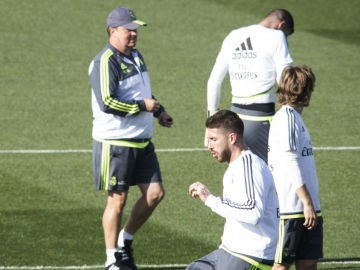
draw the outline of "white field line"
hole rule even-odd
[[[84,265],[82,266],[0,266],[0,270],[70,270],[95,269],[103,269],[105,265]],[[141,269],[167,269],[171,268],[176,269],[181,268],[185,268],[188,266],[185,264],[163,264],[161,265],[139,265],[137,266]],[[347,265],[355,265],[360,264],[360,259],[359,261],[353,260],[345,260],[343,261],[337,260],[333,261],[321,261],[317,264],[322,265],[332,265],[336,264]]]
[[[17,150],[0,150],[0,154],[46,154],[67,153],[90,153],[93,151],[90,149],[21,149]],[[331,151],[343,151],[360,150],[360,146],[326,146],[324,147],[314,147],[314,150]],[[176,148],[160,149],[156,149],[156,152],[192,152],[207,151],[207,148],[203,147],[205,148]]]
[[[75,270],[80,269],[78,270],[87,269],[104,269],[104,265],[84,265],[82,266],[0,266],[0,270]],[[181,268],[185,268],[188,266],[185,264],[164,264],[162,265],[137,265],[139,268],[144,269],[164,269],[175,268],[173,269]]]

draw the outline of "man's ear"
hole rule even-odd
[[[237,134],[235,133],[230,133],[229,136],[229,141],[231,145],[232,143],[232,145],[236,143],[237,138]]]
[[[110,27],[108,27],[107,30],[109,36],[111,36],[116,30],[116,28]]]
[[[280,21],[278,24],[278,25],[277,29],[282,30],[285,28],[285,21]]]

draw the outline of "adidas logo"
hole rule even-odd
[[[241,59],[252,58],[256,58],[257,56],[257,52],[253,50],[253,48],[250,37],[247,37],[245,41],[240,44],[235,50],[232,55],[232,59]]]
[[[242,42],[239,47],[238,47],[234,50],[239,51],[253,50],[250,37],[249,37],[245,40],[247,41]]]

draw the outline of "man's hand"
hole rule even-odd
[[[309,230],[311,230],[316,226],[317,222],[317,218],[316,213],[312,205],[312,204],[308,205],[304,205],[304,211],[305,221],[303,224],[303,226],[307,228]]]
[[[296,193],[300,199],[302,201],[304,210],[303,211],[305,219],[303,226],[307,228],[308,230],[312,230],[316,225],[317,223],[317,219],[316,212],[313,205],[312,201],[311,196],[305,184],[304,184],[296,190]]]
[[[158,118],[159,125],[160,124],[162,126],[170,128],[172,126],[173,122],[173,121],[170,115],[168,115],[166,111],[162,111]]]
[[[144,101],[147,113],[148,112],[153,112],[157,111],[160,107],[160,102],[154,99],[149,98],[145,98]]]
[[[201,201],[205,203],[206,200],[210,194],[211,194],[209,190],[206,186],[199,182],[195,182],[189,186],[189,191],[188,191],[190,195],[194,198],[200,198]]]

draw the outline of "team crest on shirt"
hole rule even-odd
[[[110,187],[111,186],[115,186],[117,184],[117,180],[115,176],[112,176],[109,182]]]
[[[123,63],[122,62],[120,66],[121,68],[121,70],[124,71],[122,72],[126,74],[131,72],[131,70]]]

